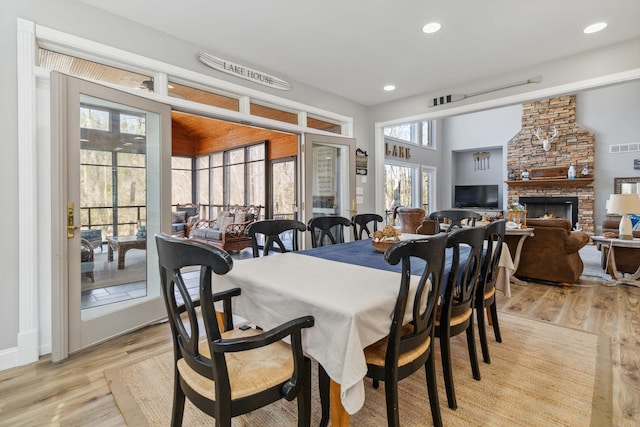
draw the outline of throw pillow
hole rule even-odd
[[[171,222],[172,224],[179,223],[185,223],[186,221],[186,212],[182,211],[172,211],[171,214],[172,214],[172,218]]]
[[[640,215],[638,214],[628,214],[632,224],[632,229],[636,231],[640,230]]]
[[[234,215],[227,211],[222,211],[219,216],[217,223],[220,230],[225,230],[228,225],[233,223],[234,221]]]
[[[244,223],[245,221],[245,214],[241,211],[239,212],[237,212],[234,217],[234,223]]]

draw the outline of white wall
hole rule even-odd
[[[601,230],[601,224],[605,217],[605,203],[609,195],[613,193],[614,183],[614,178],[640,177],[640,171],[633,168],[633,159],[640,159],[640,152],[609,154],[609,145],[635,143],[640,143],[640,80],[623,84],[594,89],[578,93],[576,97],[576,121],[594,133],[595,137],[595,181],[594,185],[596,193],[594,219],[597,232]]]
[[[443,119],[443,137],[444,145],[451,155],[446,157],[452,161],[444,170],[450,170],[452,174],[452,186],[448,191],[441,189],[440,196],[444,207],[452,206],[452,189],[454,185],[487,184],[498,184],[500,189],[500,204],[506,199],[506,187],[503,182],[507,179],[506,163],[507,143],[521,128],[522,116],[522,104],[455,116]],[[477,151],[487,151],[491,154],[488,170],[475,170],[472,154]]]

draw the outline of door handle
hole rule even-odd
[[[80,226],[75,226],[74,223],[75,223],[74,216],[74,203],[72,202],[68,202],[67,205],[67,238],[70,239],[74,237],[75,235],[75,230],[80,229]]]

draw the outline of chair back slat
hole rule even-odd
[[[214,364],[207,358],[202,357],[198,346],[200,332],[196,307],[200,306],[207,339],[210,342],[221,338],[221,331],[218,324],[213,303],[212,273],[225,274],[233,268],[233,261],[229,254],[222,249],[196,241],[175,238],[161,234],[156,236],[156,243],[158,252],[161,284],[162,291],[167,311],[174,344],[174,355],[178,359],[178,352],[191,368],[200,374],[216,381],[228,381],[224,359],[220,365],[213,369]],[[183,272],[184,267],[200,266],[197,296],[191,296]],[[214,378],[216,372],[225,374],[220,378]]]
[[[506,227],[506,219],[500,219],[487,224],[484,228],[484,238],[486,245],[484,253],[480,278],[480,282],[478,286],[478,294],[483,296],[494,287],[496,282],[499,262],[501,257]]]
[[[263,220],[255,222],[249,225],[245,231],[246,235],[251,237],[252,245],[253,257],[258,257],[260,256],[258,239],[260,235],[264,236],[263,256],[267,256],[271,250],[273,250],[276,244],[282,253],[291,251],[286,247],[281,238],[281,234],[287,232],[291,232],[292,244],[292,251],[296,251],[299,249],[298,238],[298,232],[302,232],[306,231],[306,225],[300,221],[288,219],[272,219],[270,220]]]
[[[374,213],[369,213],[365,214],[359,214],[352,216],[351,221],[353,229],[354,239],[357,240],[361,240],[366,232],[366,237],[370,238],[372,233],[378,230],[378,223],[381,223],[383,220],[382,216]],[[369,228],[370,223],[372,223],[372,232]]]
[[[394,265],[401,261],[401,282],[393,314],[389,338],[388,357],[397,361],[399,354],[408,352],[420,346],[428,339],[433,337],[436,307],[438,303],[444,270],[445,250],[448,236],[444,233],[415,240],[402,241],[389,249],[385,254],[385,259],[389,264]],[[425,266],[417,285],[413,299],[411,321],[412,331],[408,334],[403,328],[406,308],[410,292],[411,274],[411,258],[424,260]]]
[[[445,219],[450,221],[450,224],[446,232],[450,232],[455,229],[464,227],[462,221],[467,221],[466,225],[475,226],[476,220],[481,220],[482,216],[478,213],[472,210],[464,209],[448,209],[444,210],[435,211],[429,214],[429,218],[438,222],[438,224],[445,222]]]
[[[351,221],[344,217],[333,215],[312,217],[308,223],[308,229],[311,233],[312,245],[314,248],[332,244],[343,243],[345,242],[344,235],[344,227],[351,227]]]
[[[484,229],[480,227],[471,227],[469,228],[457,229],[449,234],[447,246],[453,250],[452,265],[449,274],[444,295],[443,310],[449,311],[448,319],[450,319],[467,311],[473,303],[482,265],[482,256],[484,237]]]

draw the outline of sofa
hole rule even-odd
[[[578,281],[583,271],[584,265],[578,251],[589,242],[589,235],[581,231],[573,231],[570,221],[566,218],[545,219],[533,218],[527,218],[527,227],[534,229],[534,235],[525,239],[522,248],[520,260],[515,276],[522,279],[557,284],[572,284]],[[515,254],[520,236],[506,235],[505,240],[511,253]]]
[[[238,251],[252,246],[251,238],[245,234],[246,227],[259,219],[261,207],[253,205],[243,206],[234,205],[227,207],[221,211],[216,219],[210,220],[201,219],[192,228],[188,238],[216,246],[226,251]]]
[[[615,247],[615,254],[616,268],[623,273],[635,273],[640,265],[640,250],[635,248]],[[602,222],[602,235],[609,238],[617,238],[619,234],[619,228],[620,216],[610,216]],[[597,247],[601,252],[601,264],[603,269],[607,268],[607,273],[612,274],[607,265],[608,247],[603,248],[599,244]],[[634,226],[633,238],[640,238],[640,226]]]

